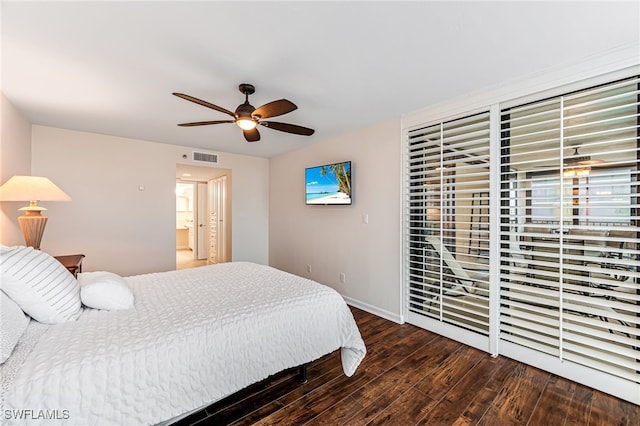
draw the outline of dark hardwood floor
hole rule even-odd
[[[283,372],[233,395],[181,421],[177,425],[450,425],[543,425],[548,426],[571,425],[640,425],[640,407],[579,384],[504,357],[492,358],[488,354],[409,324],[399,325],[357,309],[351,308],[369,352],[356,372],[350,379],[342,373],[339,350],[308,365],[308,383],[297,383],[297,368]]]

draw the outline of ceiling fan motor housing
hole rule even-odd
[[[239,91],[246,95],[245,102],[237,107],[235,111],[235,115],[237,119],[241,119],[241,118],[253,120],[252,114],[255,109],[248,101],[248,96],[255,92],[255,88],[252,84],[244,83],[239,85]]]
[[[236,118],[242,118],[253,119],[252,114],[255,109],[252,105],[247,102],[249,101],[244,101],[246,102],[240,105],[236,108],[235,113]]]
[[[578,147],[574,147],[574,152],[569,157],[565,159],[565,164],[570,165],[574,165],[579,164],[577,165],[587,164],[591,162],[591,156],[589,155],[581,155],[578,151]]]

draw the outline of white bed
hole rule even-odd
[[[352,376],[367,351],[349,308],[337,292],[315,282],[265,266],[244,262],[236,262],[190,269],[133,276],[125,279],[135,298],[133,309],[107,311],[84,309],[78,319],[53,325],[45,325],[32,321],[9,359],[2,366],[2,424],[118,425],[129,424],[156,424],[209,404],[280,371],[304,364],[340,348],[344,374]]]

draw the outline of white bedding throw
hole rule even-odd
[[[236,262],[184,270],[127,277],[127,281],[135,294],[135,309],[105,312],[87,309],[78,320],[52,326],[42,337],[20,370],[7,396],[2,422],[9,424],[38,424],[95,425],[154,424],[216,401],[272,374],[311,361],[340,348],[344,373],[351,376],[367,352],[350,310],[340,295],[328,287],[269,267],[243,262]]]

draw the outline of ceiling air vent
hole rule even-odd
[[[200,162],[212,164],[218,164],[219,160],[218,154],[214,153],[202,152],[193,151],[192,154],[192,160],[196,162]]]

